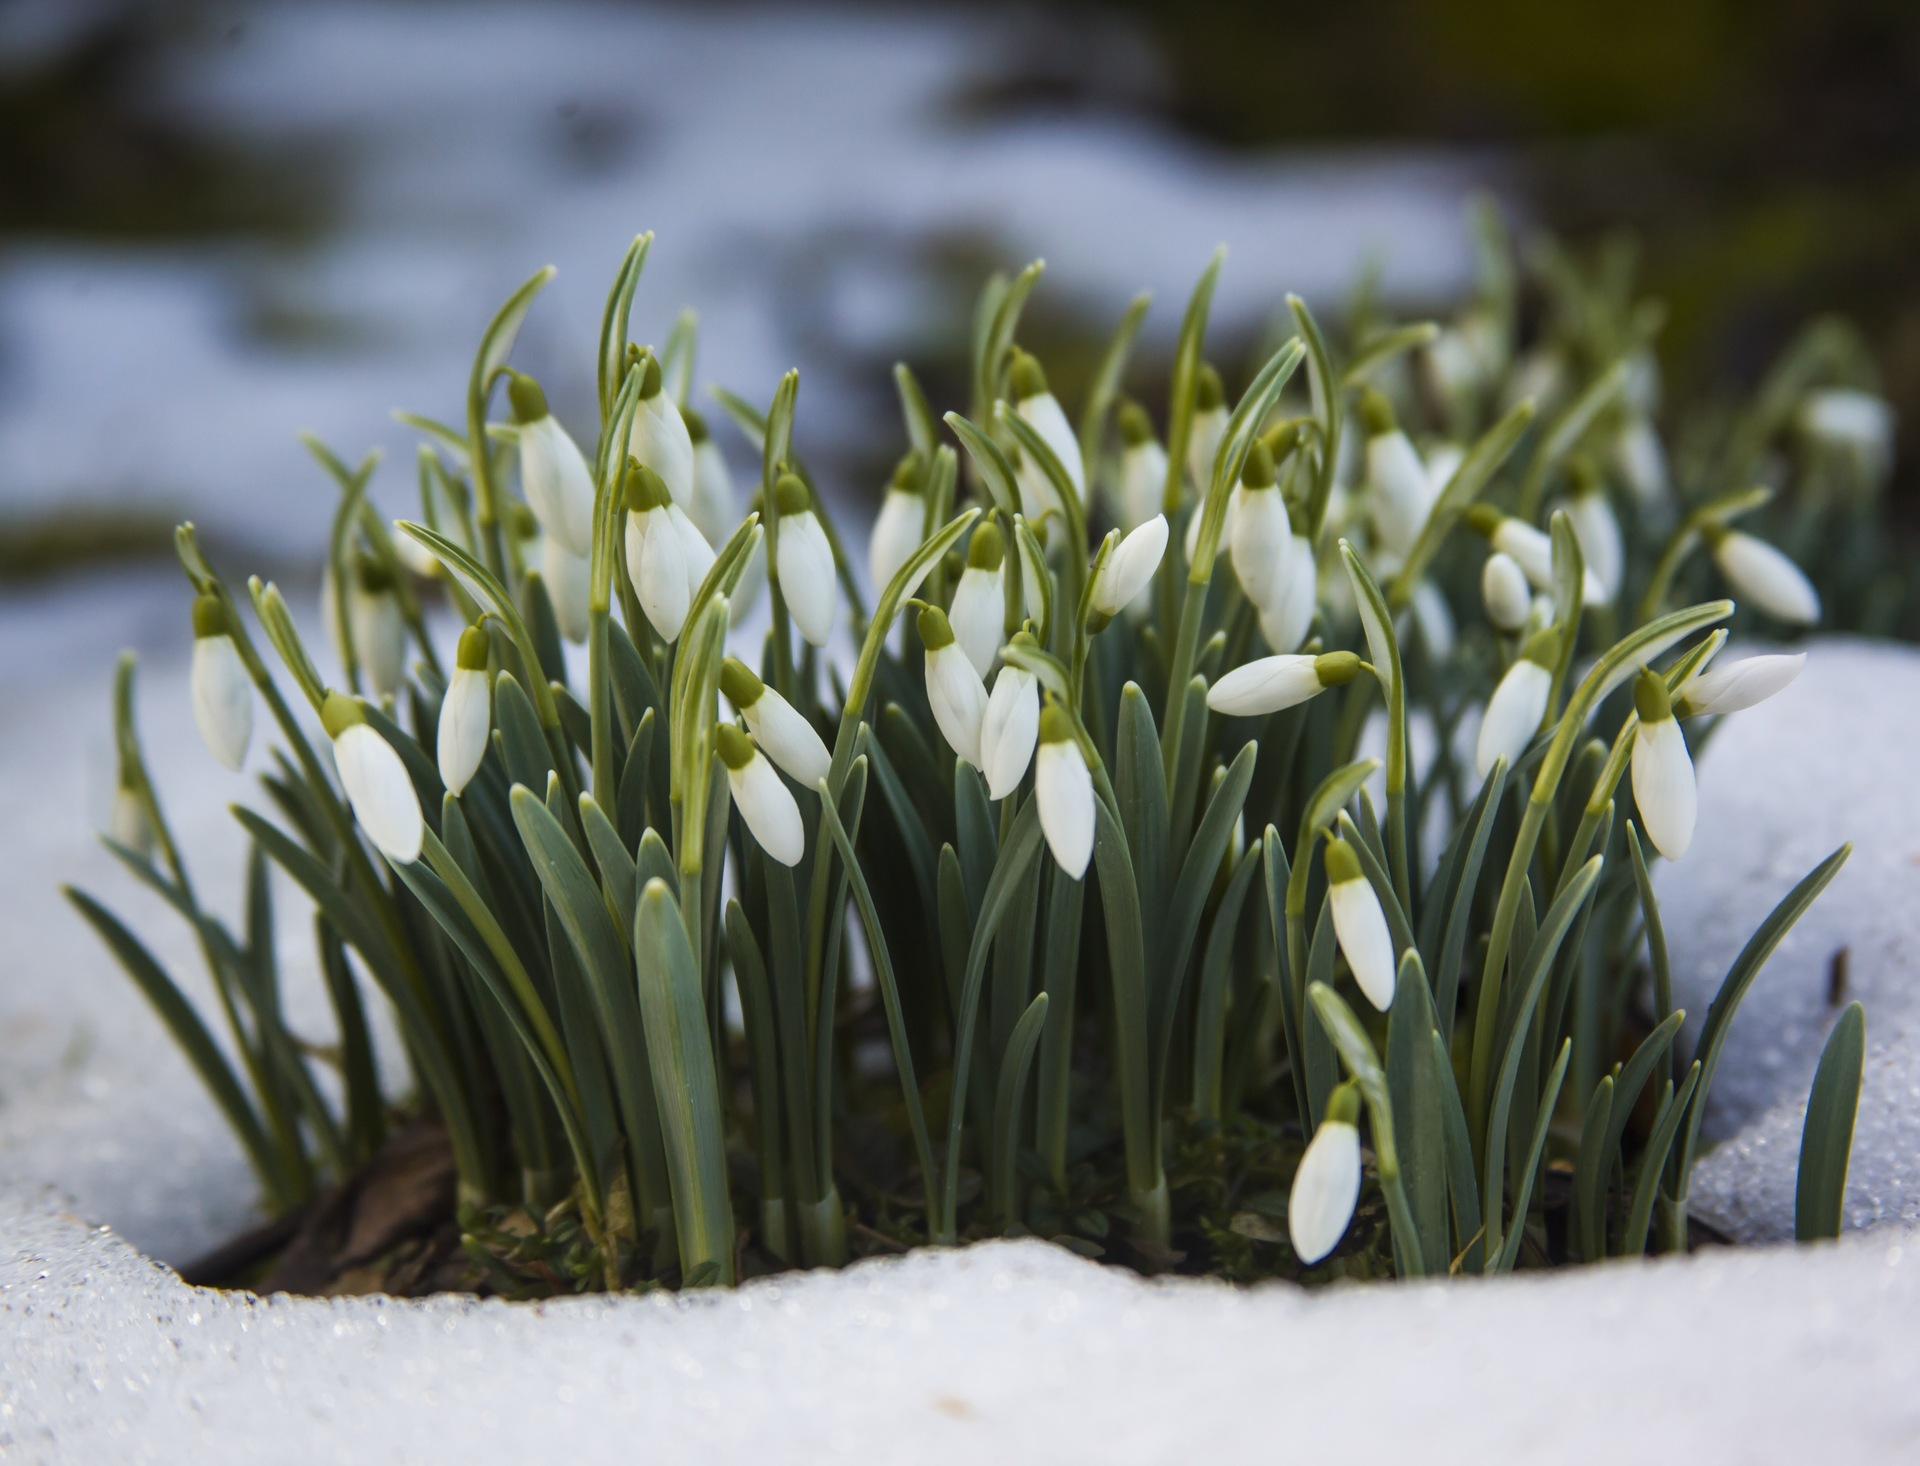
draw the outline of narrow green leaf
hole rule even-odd
[[[1019,1224],[1020,1214],[1017,1180],[1020,1123],[1026,1088],[1050,1002],[1046,992],[1037,993],[1012,1030],[1001,1066],[995,1102],[992,1194],[997,1198],[1003,1232],[1013,1232]]]
[[[1865,1045],[1865,1013],[1861,1002],[1849,1003],[1827,1039],[1813,1083],[1803,1128],[1796,1187],[1795,1234],[1798,1241],[1838,1238],[1843,1224],[1846,1183],[1863,1072]]]

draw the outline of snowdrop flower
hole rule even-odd
[[[1695,675],[1683,687],[1673,709],[1677,717],[1720,715],[1745,710],[1777,694],[1796,679],[1807,661],[1804,653],[1754,656]]]
[[[108,834],[113,841],[145,858],[151,858],[155,845],[155,832],[147,813],[146,805],[137,788],[123,776],[117,787],[109,815]]]
[[[1538,590],[1550,592],[1553,586],[1552,543],[1550,535],[1487,504],[1476,504],[1467,511],[1467,521],[1488,539],[1494,550],[1504,553],[1519,565],[1529,582]],[[1590,606],[1605,603],[1604,591],[1592,568],[1588,566],[1583,577],[1583,601]]]
[[[1225,674],[1206,694],[1209,709],[1227,716],[1262,716],[1305,702],[1327,688],[1351,682],[1361,669],[1360,659],[1352,652],[1340,651],[1318,655],[1282,653],[1247,663]]]
[[[1568,514],[1587,568],[1597,581],[1606,600],[1610,602],[1617,597],[1622,583],[1625,553],[1620,527],[1596,473],[1588,466],[1575,472],[1572,492],[1563,506]]]
[[[1108,554],[1095,580],[1090,597],[1092,608],[1097,615],[1110,619],[1136,598],[1150,583],[1164,555],[1169,532],[1165,515],[1157,515],[1122,538]],[[1110,531],[1109,539],[1118,532]]]
[[[689,614],[693,595],[713,565],[714,554],[682,509],[672,499],[661,475],[644,463],[630,458],[623,488],[628,512],[625,539],[629,576],[646,615],[657,633],[669,643],[676,641]]]
[[[543,531],[575,556],[585,557],[591,552],[595,490],[591,472],[579,448],[550,412],[542,389],[534,378],[515,372],[509,377],[508,398],[517,423],[522,489]]]
[[[1214,461],[1229,418],[1222,381],[1217,371],[1209,364],[1203,362],[1198,370],[1187,455],[1187,470],[1202,500],[1210,490]]]
[[[663,390],[663,380],[657,359],[650,352],[643,354],[640,396],[628,435],[627,453],[661,477],[674,504],[685,510],[694,502],[694,450],[689,430],[672,395]]]
[[[681,408],[680,414],[692,445],[693,475],[691,497],[685,511],[710,545],[723,544],[738,526],[739,521],[731,476],[724,455],[712,438],[704,417],[692,408]]]
[[[1275,458],[1265,441],[1256,441],[1249,451],[1240,484],[1232,492],[1233,527],[1229,547],[1232,566],[1243,593],[1256,608],[1265,607],[1284,586],[1285,573],[1292,568],[1292,529],[1284,499],[1275,481]]]
[[[1361,1149],[1357,1122],[1361,1105],[1354,1084],[1350,1080],[1335,1087],[1329,1099],[1326,1115],[1301,1158],[1289,1193],[1288,1228],[1293,1250],[1303,1264],[1316,1264],[1335,1249],[1351,1221],[1361,1187]]]
[[[1451,402],[1478,391],[1486,377],[1485,366],[1475,345],[1463,330],[1447,326],[1424,348],[1423,359],[1428,381],[1442,399]]]
[[[405,675],[406,629],[389,571],[377,561],[357,556],[350,572],[347,599],[348,622],[359,664],[379,698],[396,693]]]
[[[1449,441],[1442,441],[1432,445],[1423,456],[1428,479],[1428,499],[1430,505],[1435,504],[1465,459],[1465,451],[1460,445]]]
[[[911,452],[901,459],[895,470],[872,529],[869,545],[869,568],[876,593],[884,592],[896,574],[922,543],[926,508],[922,487],[922,462],[917,452]]]
[[[1119,493],[1116,512],[1122,528],[1131,531],[1162,511],[1168,464],[1166,450],[1155,438],[1150,419],[1138,403],[1129,400],[1121,403],[1116,417],[1123,444],[1120,462]]]
[[[1484,780],[1497,760],[1504,759],[1511,766],[1530,743],[1546,712],[1561,641],[1558,631],[1550,627],[1530,635],[1520,656],[1505,673],[1488,703],[1480,727],[1476,755],[1476,773]]]
[[[1039,717],[1039,745],[1035,760],[1035,793],[1042,829],[1057,864],[1071,879],[1082,879],[1092,854],[1095,829],[1095,796],[1090,773],[1067,712],[1050,703]]]
[[[1509,634],[1517,633],[1526,624],[1531,598],[1531,592],[1524,572],[1512,556],[1495,550],[1484,563],[1481,578],[1482,599],[1490,621],[1499,631]]]
[[[1646,416],[1635,414],[1624,423],[1613,440],[1611,456],[1616,470],[1643,511],[1657,514],[1666,510],[1669,493],[1669,475],[1664,447],[1651,421]]]
[[[437,734],[437,766],[443,786],[456,796],[462,793],[477,771],[489,746],[491,685],[487,672],[490,648],[490,640],[482,622],[463,629],[457,645],[455,670],[449,679],[439,714]]]
[[[748,616],[767,584],[767,565],[764,534],[752,544],[734,593],[729,602],[729,626],[737,628]]]
[[[924,606],[918,614],[918,629],[925,651],[925,673],[928,698],[938,729],[957,757],[977,768],[981,766],[981,732],[988,700],[984,684],[963,650],[959,648],[947,618],[938,607]]]
[[[743,717],[757,744],[776,765],[810,790],[828,775],[831,762],[829,751],[812,724],[777,691],[765,685],[739,658],[728,656],[723,663],[720,680],[721,690]]]
[[[1671,860],[1680,860],[1691,843],[1696,817],[1696,790],[1694,772],[1685,739],[1675,718],[1664,679],[1658,672],[1643,671],[1635,681],[1634,694],[1639,719],[1632,756],[1632,786],[1645,832],[1662,855]]]
[[[1406,557],[1433,507],[1429,475],[1412,443],[1398,427],[1390,404],[1380,392],[1370,389],[1361,397],[1360,412],[1367,431],[1366,458],[1372,521],[1380,545],[1397,558]]]
[[[1338,944],[1364,997],[1380,1012],[1389,1010],[1394,994],[1396,965],[1392,941],[1379,897],[1364,874],[1356,854],[1346,839],[1330,839],[1324,856],[1329,888],[1330,909]]]
[[[837,608],[837,584],[833,551],[811,503],[810,491],[798,476],[784,472],[776,482],[777,536],[776,570],[778,588],[804,638],[815,646],[824,646],[831,635]]]
[[[980,523],[973,532],[968,549],[967,566],[960,577],[952,599],[949,615],[950,626],[960,647],[983,680],[989,672],[1000,647],[1005,620],[1005,538],[997,523],[990,520]]]
[[[1717,528],[1706,530],[1712,557],[1737,596],[1773,617],[1791,624],[1812,625],[1820,619],[1819,596],[1799,566],[1776,547],[1742,531]]]
[[[987,704],[981,732],[982,770],[987,779],[989,797],[998,801],[1018,787],[1033,756],[1039,729],[1040,707],[1038,680],[1033,673],[1009,663],[1001,667]],[[1033,638],[1023,631],[1015,636],[1016,644],[1034,645]]]
[[[795,866],[804,855],[805,843],[804,827],[797,802],[770,762],[762,756],[753,739],[732,724],[721,724],[715,729],[716,749],[726,770],[732,798],[753,837],[769,857],[786,866]]]
[[[1853,453],[1879,473],[1891,462],[1895,424],[1892,408],[1884,398],[1864,390],[1834,387],[1813,390],[1804,397],[1797,416],[1800,429],[1810,438],[1827,447]]]
[[[1048,387],[1043,370],[1034,356],[1015,348],[1009,375],[1009,391],[1015,411],[1042,439],[1058,461],[1071,484],[1084,502],[1085,474],[1078,442],[1061,406]],[[1047,513],[1064,511],[1053,485],[1037,463],[1023,453],[1017,471],[1023,512],[1034,521]]]
[[[1432,579],[1422,579],[1414,585],[1410,598],[1410,607],[1413,619],[1434,662],[1443,663],[1450,659],[1455,645],[1456,628],[1451,607],[1444,594]]]
[[[591,563],[589,557],[572,554],[550,533],[542,538],[540,571],[561,635],[576,644],[584,643],[589,632]]]
[[[399,754],[367,721],[359,702],[336,692],[328,692],[321,710],[322,723],[332,742],[335,764],[355,818],[380,853],[396,865],[417,861],[424,842],[424,822],[417,794]]]
[[[1285,571],[1278,579],[1277,589],[1267,604],[1257,608],[1262,635],[1274,653],[1294,652],[1305,638],[1311,625],[1317,602],[1318,569],[1311,543],[1306,537],[1296,534],[1291,537]]]
[[[237,771],[243,763],[252,730],[252,682],[239,656],[228,622],[226,608],[217,596],[198,596],[192,606],[194,641],[190,677],[191,702],[196,725],[213,756],[227,769]]]
[[[440,562],[434,554],[410,535],[400,529],[401,521],[397,519],[391,522],[392,541],[396,556],[406,569],[422,579],[439,579],[443,573]]]

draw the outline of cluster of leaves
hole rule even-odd
[[[418,660],[397,697],[364,705],[370,725],[401,755],[429,832],[420,860],[388,865],[358,830],[310,720],[296,715],[188,525],[178,536],[195,594],[218,598],[284,744],[261,777],[277,817],[237,812],[252,842],[246,930],[239,936],[200,905],[159,808],[133,731],[129,666],[122,666],[118,726],[124,783],[158,834],[158,856],[115,842],[115,854],[189,920],[230,1028],[232,1058],[128,928],[88,896],[73,896],[184,1044],[242,1141],[274,1209],[295,1207],[377,1151],[397,1102],[428,1108],[446,1128],[476,1277],[510,1293],[730,1281],[748,1271],[840,1262],[854,1253],[1030,1232],[1147,1267],[1302,1273],[1285,1238],[1286,1193],[1343,1072],[1367,1104],[1370,1179],[1343,1247],[1312,1276],[1492,1272],[1685,1245],[1689,1177],[1725,1032],[1766,956],[1844,861],[1843,848],[1789,892],[1731,969],[1690,1051],[1673,1008],[1662,924],[1634,823],[1616,805],[1636,724],[1626,679],[1671,653],[1666,683],[1677,690],[1717,646],[1727,600],[1667,609],[1705,568],[1688,555],[1702,527],[1755,505],[1727,498],[1784,434],[1830,343],[1805,347],[1723,435],[1711,472],[1683,472],[1679,511],[1664,528],[1628,510],[1627,575],[1616,605],[1584,610],[1582,546],[1549,497],[1636,410],[1622,397],[1653,322],[1618,284],[1569,267],[1546,282],[1554,303],[1541,348],[1559,353],[1559,395],[1503,402],[1518,369],[1517,288],[1510,248],[1490,238],[1484,283],[1459,324],[1503,343],[1500,364],[1448,394],[1423,386],[1410,365],[1440,332],[1354,314],[1343,361],[1305,305],[1228,414],[1217,451],[1193,483],[1185,472],[1218,257],[1189,301],[1171,373],[1165,505],[1172,549],[1143,610],[1108,619],[1089,606],[1111,538],[1089,556],[1088,503],[1046,443],[1004,403],[1022,307],[1041,273],[994,278],[982,298],[975,338],[970,413],[944,419],[969,455],[965,481],[938,421],[903,365],[895,373],[927,509],[922,545],[869,606],[832,534],[857,649],[849,671],[795,643],[776,574],[763,681],[827,738],[832,770],[816,789],[794,788],[811,834],[792,868],[765,854],[734,814],[715,748],[716,696],[733,597],[756,555],[774,563],[785,473],[807,483],[811,510],[832,527],[793,442],[796,373],[763,413],[731,394],[716,395],[760,451],[763,481],[749,512],[665,642],[648,623],[631,585],[619,488],[642,376],[627,322],[650,236],[634,241],[608,301],[598,352],[597,490],[585,668],[567,658],[547,586],[519,545],[502,437],[488,421],[513,338],[546,275],[535,276],[487,331],[469,381],[465,430],[420,419],[423,522],[404,529],[439,562],[435,585],[491,638],[494,741],[459,795],[444,790],[430,751],[447,679],[395,536],[366,499],[373,461],[351,469],[322,453],[341,490],[330,571],[343,583],[356,556],[400,586]],[[1032,780],[997,803],[939,739],[919,650],[890,633],[915,592],[941,604],[959,572],[968,535],[988,511],[1010,530],[1009,632],[1027,620],[1037,648],[1003,650],[1069,714],[1097,786],[1093,865],[1077,880],[1046,857]],[[1259,649],[1255,614],[1230,574],[1217,574],[1227,500],[1257,439],[1279,423],[1296,446],[1283,465],[1291,513],[1317,547],[1323,587],[1308,647],[1364,646],[1372,675],[1261,719],[1210,712],[1207,689]],[[1545,524],[1553,537],[1552,618],[1565,646],[1539,737],[1481,782],[1455,733],[1519,649],[1478,617],[1476,540],[1465,512],[1480,501]],[[1347,492],[1353,397],[1372,385],[1459,444],[1462,456],[1411,551],[1389,563],[1368,551]],[[1355,851],[1388,919],[1400,968],[1391,1005],[1358,1001],[1330,916],[1320,840],[1342,836]],[[319,1048],[288,1031],[274,958],[269,863],[312,900],[334,1044]],[[1083,407],[1078,426],[1096,482],[1111,468],[1110,420],[1145,302],[1127,313]],[[316,713],[329,692],[277,588],[249,581],[245,602],[288,675]],[[372,1054],[365,985],[392,1007],[416,1090],[384,1093]],[[1407,610],[1424,579],[1446,594],[1463,629],[1450,646]],[[1021,513],[1019,465],[1037,464],[1064,507],[1033,525]],[[691,382],[691,330],[661,354],[675,394]],[[361,689],[350,625],[341,616],[346,688]],[[1795,505],[1814,524],[1839,511],[1833,494]],[[1828,1126],[1841,1177],[1851,1124]],[[1416,722],[1432,733],[1424,764],[1410,756]]]

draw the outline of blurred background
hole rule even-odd
[[[388,450],[376,493],[398,511],[412,500],[412,447],[392,408],[456,418],[471,346],[495,303],[540,263],[562,272],[531,317],[517,359],[545,380],[562,418],[589,427],[591,348],[605,287],[627,238],[648,227],[659,235],[636,308],[636,337],[660,341],[682,304],[700,311],[699,377],[764,403],[782,369],[801,367],[801,449],[840,492],[876,493],[900,437],[886,367],[907,356],[934,388],[961,380],[967,313],[985,271],[1044,253],[1050,266],[1025,330],[1066,380],[1137,289],[1153,290],[1142,375],[1168,349],[1185,293],[1216,242],[1231,246],[1209,352],[1237,366],[1289,289],[1336,317],[1358,284],[1396,314],[1448,307],[1471,286],[1467,198],[1491,190],[1521,233],[1551,227],[1584,251],[1637,240],[1639,277],[1670,312],[1659,346],[1672,401],[1746,389],[1806,315],[1837,309],[1865,328],[1902,419],[1920,422],[1920,6],[1901,0],[1378,0],[1293,5],[1242,0],[1115,0],[1114,4],[644,7],[636,4],[0,0],[0,578],[15,586],[103,558],[163,554],[172,518],[191,513],[229,556],[284,575],[310,559],[335,494],[295,441],[311,429],[345,455]]]

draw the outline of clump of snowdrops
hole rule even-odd
[[[1017,337],[1041,265],[989,281],[975,318],[970,402],[938,419],[908,366],[896,367],[905,448],[859,561],[800,456],[791,372],[763,411],[718,389],[715,402],[760,454],[744,510],[708,423],[692,407],[692,317],[657,352],[627,339],[649,235],[620,264],[597,346],[597,420],[572,433],[509,354],[547,271],[510,298],[480,342],[461,426],[420,419],[419,519],[389,524],[366,497],[375,460],[350,468],[314,444],[341,493],[325,564],[324,618],[339,667],[324,674],[274,584],[228,585],[179,530],[192,601],[194,711],[214,757],[240,770],[262,706],[282,740],[257,771],[268,809],[235,808],[253,848],[242,931],[200,905],[140,756],[125,662],[117,702],[121,792],[109,846],[198,933],[227,1031],[223,1045],[130,931],[89,897],[72,893],[199,1068],[279,1210],[363,1167],[404,1106],[445,1126],[474,1276],[502,1289],[705,1283],[911,1245],[1029,1232],[1145,1267],[1313,1276],[1472,1274],[1688,1245],[1688,1182],[1723,1038],[1761,964],[1847,857],[1842,848],[1795,886],[1735,960],[1695,1042],[1683,1043],[1649,863],[1685,856],[1696,820],[1690,743],[1793,679],[1801,657],[1724,650],[1730,621],[1778,634],[1819,621],[1821,600],[1794,562],[1739,521],[1800,474],[1823,486],[1800,510],[1870,499],[1886,469],[1887,417],[1834,328],[1823,328],[1685,475],[1669,472],[1650,346],[1658,312],[1555,256],[1542,328],[1522,341],[1513,253],[1489,233],[1482,286],[1453,323],[1390,325],[1356,311],[1342,352],[1292,297],[1275,347],[1234,393],[1204,354],[1217,257],[1188,301],[1161,412],[1122,395],[1145,298],[1127,310],[1073,419]],[[289,1029],[279,995],[270,864],[306,893],[337,1030],[325,1044]],[[1836,1231],[1859,1071],[1856,1047],[1824,1066],[1803,1171],[1803,1233]],[[368,1006],[389,1005],[414,1088],[382,1091]]]

